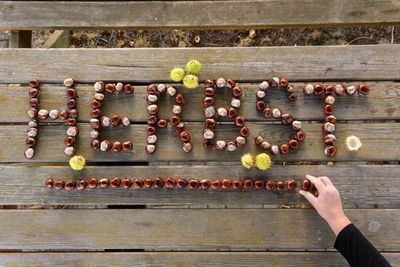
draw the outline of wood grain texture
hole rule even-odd
[[[101,79],[106,80],[129,80],[138,83],[149,83],[155,81],[168,81],[171,68],[177,66],[184,66],[189,59],[195,58],[203,62],[203,70],[199,76],[200,80],[212,78],[225,77],[241,81],[260,81],[273,76],[280,76],[287,77],[290,81],[351,80],[400,80],[400,61],[395,59],[395,55],[400,54],[400,45],[369,45],[366,46],[262,47],[234,48],[162,48],[118,49],[0,49],[0,83],[25,83],[33,78],[52,83],[61,83],[66,77],[71,77],[80,82],[87,82],[91,83]]]
[[[294,178],[300,183],[306,174],[329,177],[341,193],[343,205],[347,208],[400,208],[400,189],[395,185],[400,175],[400,169],[398,165],[387,165],[383,166],[375,165],[329,166],[318,165],[308,166],[291,165],[285,166],[274,166],[266,172],[255,169],[247,170],[236,164],[221,164],[213,166],[186,165],[166,166],[89,166],[79,173],[66,166],[14,166],[0,165],[0,205],[144,205],[155,207],[200,207],[218,208],[279,207],[283,205],[293,205],[298,206],[307,204],[306,200],[297,193],[271,193],[264,190],[260,191],[254,190],[227,191],[223,190],[213,191],[179,189],[173,190],[103,189],[67,192],[44,188],[44,181],[48,178],[77,180],[90,177],[135,177],[139,178],[160,176],[165,177],[204,179],[236,178],[257,180],[282,179]]]
[[[47,250],[87,250],[110,249],[141,249],[162,251],[181,250],[187,251],[244,250],[302,250],[333,249],[334,236],[325,221],[313,210],[305,210],[293,209],[286,210],[266,209],[227,209],[223,210],[209,209],[143,209],[139,210],[8,210],[0,211],[0,249]],[[374,245],[378,249],[388,251],[398,251],[400,244],[398,237],[398,222],[400,218],[400,210],[367,209],[363,210],[346,210],[346,214]]]
[[[366,97],[357,95],[353,96],[336,97],[335,108],[335,115],[338,120],[361,120],[400,119],[400,84],[392,82],[369,82],[370,94]],[[304,96],[302,89],[304,83],[292,83],[299,98],[296,102],[290,102],[287,98],[287,93],[280,89],[271,89],[266,98],[269,107],[278,107],[284,112],[292,114],[298,120],[323,120],[325,115],[323,113],[323,98],[315,96]],[[103,114],[107,116],[114,114],[121,114],[129,116],[135,122],[147,122],[147,106],[146,99],[147,95],[146,86],[136,86],[134,95],[121,94],[117,95],[106,94],[106,99],[102,108]],[[0,85],[0,106],[8,107],[0,110],[0,123],[28,123],[28,118],[26,112],[29,106],[28,86]],[[178,91],[184,95],[185,99],[184,108],[180,118],[185,121],[204,121],[202,86],[197,90],[185,90],[180,88]],[[241,99],[241,105],[239,114],[245,117],[249,121],[266,121],[261,112],[256,110],[256,104],[257,100],[255,95],[258,89],[258,83],[251,84],[245,83],[240,85],[245,92]],[[46,84],[41,87],[41,108],[65,110],[67,98],[65,87]],[[78,102],[79,122],[90,122],[90,103],[94,95],[93,85],[76,85],[79,97]],[[216,98],[216,107],[226,107],[230,105],[232,94],[227,90],[217,91]],[[164,117],[172,115],[173,98],[164,95],[158,103]],[[329,85],[336,84],[332,82],[323,84]],[[346,83],[350,85],[359,83]]]
[[[154,267],[177,266],[191,266],[195,267],[206,266],[231,267],[248,266],[257,267],[266,266],[287,267],[308,266],[331,267],[339,267],[348,266],[344,258],[337,252],[136,252],[132,253],[126,252],[117,252],[105,253],[99,252],[97,253],[4,253],[0,254],[0,264],[7,267],[50,267],[57,266],[61,267],[74,266],[136,266]],[[400,266],[400,253],[383,253],[383,256],[394,266]]]
[[[181,28],[258,28],[311,26],[316,27],[360,25],[376,25],[400,23],[400,5],[397,1],[383,0],[379,1],[369,0],[353,0],[344,2],[339,0],[314,0],[302,1],[296,4],[289,0],[279,0],[257,1],[178,1],[91,1],[87,2],[69,1],[47,1],[43,2],[35,1],[0,1],[0,29],[25,29],[96,28],[126,28],[143,29],[166,28],[170,29]]]
[[[135,144],[134,150],[130,152],[123,152],[116,154],[111,152],[107,153],[90,149],[90,126],[86,124],[79,124],[80,132],[77,144],[77,154],[84,154],[90,162],[105,162],[182,161],[188,162],[193,161],[232,161],[239,162],[240,157],[244,152],[258,153],[263,151],[254,144],[254,139],[257,135],[261,135],[272,144],[278,144],[287,142],[294,132],[283,125],[276,125],[268,123],[247,123],[251,132],[246,147],[238,148],[235,152],[219,151],[215,149],[204,149],[203,144],[203,138],[202,133],[205,127],[200,123],[189,123],[186,128],[191,134],[193,149],[189,154],[182,151],[182,144],[173,128],[159,129],[157,151],[153,154],[146,154],[145,147],[147,138],[145,125],[136,124],[128,128],[108,129],[102,131],[102,136],[112,141],[119,140],[132,140]],[[397,161],[400,157],[400,152],[397,148],[400,141],[400,125],[396,123],[338,123],[335,134],[338,139],[338,152],[335,158],[329,158],[324,155],[322,124],[318,123],[303,123],[303,128],[307,136],[297,152],[284,155],[273,156],[273,160],[279,160],[352,161],[368,160],[373,161]],[[66,133],[67,126],[39,126],[39,139],[34,159],[28,160],[24,157],[26,133],[27,125],[7,125],[0,128],[0,162],[65,162],[69,160],[64,153],[64,140]],[[238,127],[227,124],[217,126],[215,132],[217,140],[231,140],[239,136]],[[358,136],[364,144],[363,148],[357,153],[353,153],[346,150],[344,143],[345,137],[352,134]]]

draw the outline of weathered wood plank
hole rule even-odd
[[[103,190],[87,190],[82,192],[76,191],[72,192],[51,190],[44,187],[44,180],[51,177],[55,179],[61,178],[76,180],[91,177],[153,177],[157,176],[166,177],[179,177],[203,179],[228,178],[255,179],[286,179],[290,177],[295,178],[299,183],[307,173],[319,176],[325,175],[330,177],[341,193],[343,205],[347,208],[400,208],[400,188],[395,185],[400,175],[400,169],[398,165],[370,166],[365,165],[343,166],[333,166],[313,165],[301,166],[297,165],[279,166],[274,166],[267,172],[259,171],[255,169],[247,170],[236,164],[221,164],[217,166],[143,166],[89,166],[79,173],[66,166],[61,167],[51,166],[0,166],[0,205],[142,205],[179,207],[201,205],[213,208],[225,207],[232,208],[261,207],[265,205],[272,207],[279,207],[283,204],[299,206],[308,202],[298,194],[294,193],[280,194],[254,190],[228,191],[221,191],[161,190],[139,190],[135,189]]]
[[[265,209],[162,209],[110,210],[12,210],[0,211],[0,249],[47,250],[87,250],[110,249],[140,249],[164,251],[178,250],[211,251],[219,249],[224,250],[302,250],[333,249],[334,236],[325,221],[313,210],[291,209],[287,210]],[[400,218],[400,210],[366,210],[347,210],[346,213],[349,217],[378,249],[389,251],[398,251],[400,244],[398,237],[398,222]]]
[[[92,253],[4,253],[0,254],[0,264],[9,267],[50,267],[57,266],[61,267],[66,266],[144,266],[148,267],[175,266],[214,266],[225,267],[246,266],[259,267],[269,265],[269,266],[284,267],[309,266],[332,267],[339,267],[348,266],[344,258],[338,252],[140,252],[128,253],[130,252]],[[400,266],[400,253],[383,253],[383,256],[394,266]]]
[[[336,111],[335,115],[338,120],[400,119],[400,84],[391,82],[369,82],[370,90],[369,96],[337,97],[334,106]],[[296,102],[290,102],[287,98],[287,93],[280,89],[272,90],[268,93],[267,101],[271,107],[278,107],[284,111],[293,115],[298,120],[320,120],[324,119],[323,108],[323,99],[319,97],[304,96],[302,91],[303,83],[293,83],[299,97]],[[124,95],[112,96],[107,93],[103,108],[104,115],[119,114],[127,115],[137,122],[146,122],[148,117],[146,99],[147,95],[146,86],[136,86],[134,95]],[[8,107],[0,110],[0,122],[28,122],[27,112],[29,100],[28,94],[29,88],[25,86],[5,85],[0,85],[0,106]],[[202,99],[204,95],[201,91],[203,85],[197,90],[178,89],[185,97],[185,107],[182,113],[182,119],[186,121],[204,121],[204,117]],[[252,84],[240,84],[244,91],[241,101],[240,114],[250,121],[264,121],[263,113],[255,109],[257,99],[255,94],[258,89],[258,83]],[[41,108],[65,110],[67,98],[64,87],[45,84],[41,88]],[[92,85],[76,85],[79,97],[78,102],[79,118],[80,122],[90,122],[90,103],[93,98],[94,92]],[[232,97],[231,93],[224,90],[216,93],[216,106],[228,106]],[[170,116],[173,103],[169,97],[163,96],[158,103],[164,116]],[[317,108],[321,111],[316,112]],[[327,84],[336,84],[332,82]]]
[[[173,128],[159,129],[157,151],[153,154],[147,154],[144,149],[147,140],[146,125],[135,124],[128,129],[121,127],[117,129],[109,128],[102,131],[102,136],[111,140],[132,140],[136,146],[132,152],[108,153],[92,150],[90,146],[90,126],[86,124],[80,124],[80,133],[77,145],[77,153],[85,155],[90,162],[107,162],[166,161],[232,161],[239,162],[240,157],[243,153],[253,152],[251,153],[261,152],[261,149],[256,148],[254,141],[255,136],[260,135],[273,144],[279,144],[287,141],[293,134],[287,127],[268,123],[247,123],[251,132],[246,146],[233,152],[224,152],[213,149],[208,150],[203,147],[203,138],[202,133],[205,127],[200,123],[191,123],[187,125],[187,129],[191,134],[191,138],[194,148],[190,153],[184,153],[181,148],[182,144]],[[277,155],[272,158],[278,160],[352,161],[367,160],[375,161],[396,160],[400,159],[400,152],[397,148],[400,141],[400,125],[396,123],[338,123],[335,134],[338,139],[338,152],[336,158],[329,158],[324,155],[324,149],[322,127],[321,123],[303,123],[303,128],[307,136],[296,153],[290,153],[283,156]],[[67,126],[39,126],[40,139],[36,149],[35,159],[26,160],[24,156],[26,133],[26,125],[8,125],[0,127],[0,162],[65,162],[69,159],[64,155],[64,140]],[[233,140],[239,134],[236,126],[226,124],[219,125],[215,131],[217,139]],[[347,151],[344,144],[345,137],[351,134],[357,135],[364,142],[364,146],[357,154]]]
[[[400,4],[396,1],[383,0],[378,2],[373,0],[353,0],[344,2],[339,0],[307,1],[302,1],[296,4],[289,0],[271,0],[267,1],[180,1],[90,1],[86,2],[68,1],[48,1],[42,2],[34,1],[0,1],[0,19],[1,29],[31,29],[92,28],[127,28],[142,29],[167,28],[171,29],[180,28],[260,28],[308,26],[319,27],[323,26],[376,25],[399,23],[400,11]]]
[[[56,30],[55,32],[50,35],[48,40],[43,44],[43,48],[68,48],[70,43],[70,31],[66,30]]]
[[[338,80],[342,81],[351,80],[399,80],[400,61],[395,59],[395,55],[400,54],[400,45],[370,45],[362,46],[260,47],[236,48],[173,48],[111,49],[0,49],[0,83],[24,83],[35,77],[45,82],[59,83],[67,77],[72,77],[80,82],[94,82],[100,79],[107,80],[128,80],[140,83],[148,83],[154,81],[168,81],[171,68],[178,66],[184,66],[189,59],[194,58],[199,59],[203,64],[203,69],[199,79],[226,77],[240,81],[258,81],[275,76],[283,76],[292,81]]]

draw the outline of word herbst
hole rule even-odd
[[[220,78],[216,80],[206,80],[203,87],[204,122],[205,128],[203,134],[205,148],[232,152],[246,145],[250,130],[246,125],[245,117],[239,115],[243,90],[236,82],[230,79]],[[183,152],[192,152],[191,134],[185,129],[185,124],[181,122],[180,115],[183,109],[184,95],[178,92],[176,85],[150,84],[147,88],[147,110],[148,114],[147,123],[147,143],[145,147],[146,152],[150,154],[155,153],[157,148],[157,129],[166,127],[170,125],[176,129],[177,137],[182,143]],[[30,108],[27,113],[30,119],[28,125],[25,155],[27,159],[33,158],[38,140],[38,121],[43,120],[51,120],[60,119],[66,121],[67,127],[64,152],[68,156],[73,156],[76,150],[74,146],[79,133],[78,120],[79,113],[77,109],[78,96],[72,77],[63,81],[66,88],[67,110],[59,111],[55,109],[51,110],[39,109],[40,99],[40,82],[36,80],[29,81]],[[119,94],[134,94],[134,86],[130,84],[116,83],[107,83],[99,81],[94,84],[94,94],[91,103],[91,114],[90,125],[92,129],[90,133],[91,139],[91,148],[103,152],[127,152],[133,150],[133,144],[131,140],[121,140],[112,142],[101,138],[101,129],[109,127],[130,126],[131,120],[128,116],[114,115],[110,117],[102,115],[102,106],[108,95]],[[266,118],[274,118],[294,131],[293,137],[283,144],[271,144],[261,136],[256,136],[254,140],[257,146],[271,154],[280,154],[284,155],[299,148],[301,142],[305,140],[306,134],[302,129],[302,123],[294,118],[291,114],[285,113],[281,109],[268,107],[265,98],[270,88],[280,88],[287,91],[289,101],[297,101],[297,96],[287,79],[275,77],[261,83],[255,96],[257,100],[255,108]],[[337,154],[335,131],[336,127],[336,118],[333,114],[335,97],[347,95],[351,96],[357,94],[366,96],[369,92],[368,85],[362,84],[346,86],[342,84],[337,84],[333,86],[325,86],[321,84],[305,84],[302,92],[307,96],[322,96],[324,104],[325,121],[322,128],[324,135],[323,141],[326,146],[324,151],[326,156],[333,157]],[[217,120],[224,117],[231,119],[238,129],[238,136],[232,140],[215,140],[214,132],[217,125]],[[161,117],[159,113],[158,101],[164,96],[175,98],[175,103],[172,107],[172,116],[168,118]],[[216,90],[228,89],[233,96],[229,106],[222,106],[216,107],[214,99]]]

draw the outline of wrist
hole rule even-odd
[[[343,213],[343,215],[336,217],[329,221],[328,223],[332,230],[336,236],[348,225],[352,223],[351,222]]]

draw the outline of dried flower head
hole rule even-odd
[[[170,75],[171,80],[176,81],[174,82],[178,82],[182,81],[185,76],[185,71],[181,68],[175,68],[171,70]]]
[[[252,154],[248,153],[249,154],[244,154],[241,158],[241,162],[243,166],[244,167],[248,169],[252,168],[254,166],[255,162],[254,156]]]
[[[359,138],[357,136],[351,135],[352,136],[348,136],[345,141],[346,146],[349,151],[358,151],[362,146],[363,145]]]
[[[70,165],[73,170],[78,170],[78,171],[83,169],[84,168],[86,163],[86,159],[82,156],[75,156],[71,158],[69,162]]]
[[[271,167],[272,163],[271,159],[269,155],[265,153],[261,153],[256,156],[256,166],[261,170],[267,170]]]

